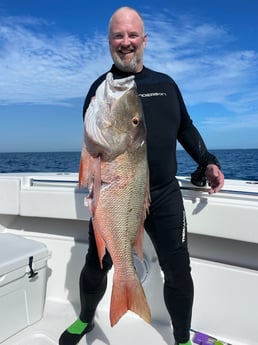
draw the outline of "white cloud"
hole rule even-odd
[[[88,40],[82,40],[72,35],[50,35],[47,29],[49,29],[44,22],[37,22],[29,18],[11,18],[0,25],[0,45],[1,49],[0,58],[0,76],[1,74],[0,86],[3,91],[0,96],[0,101],[2,104],[25,103],[53,103],[64,102],[68,99],[80,97],[84,96],[89,84],[100,70],[100,66],[105,64],[109,57],[103,38],[99,37]]]
[[[146,27],[150,32],[145,61],[155,69],[161,70],[174,77],[183,91],[184,97],[188,105],[195,105],[203,103],[216,103],[222,105],[228,110],[239,113],[246,111],[252,111],[258,108],[258,89],[256,73],[253,72],[258,69],[258,52],[251,50],[229,49],[234,40],[224,28],[207,23],[202,24],[194,22],[192,19],[184,17],[182,21],[180,18],[175,19],[163,18],[161,21],[153,19],[147,20]]]
[[[228,50],[233,39],[225,29],[209,23],[199,23],[188,17],[177,17],[165,12],[162,16],[145,16],[146,29],[148,36],[148,42],[145,57],[145,64],[154,69],[166,72],[175,78],[183,92],[187,105],[195,105],[205,103],[216,103],[235,113],[258,111],[258,91],[255,71],[258,64],[257,51]],[[109,67],[111,63],[106,38],[106,31],[102,34],[84,38],[68,34],[56,34],[51,24],[32,18],[5,18],[0,25],[0,86],[1,90],[0,99],[0,104],[31,103],[64,103],[73,98],[84,97],[92,81]]]
[[[200,123],[200,127],[207,129],[211,128],[214,130],[212,131],[228,132],[229,130],[248,129],[253,129],[258,128],[258,114],[251,114],[247,115],[239,116],[237,115],[233,118],[229,116],[219,117],[208,117],[202,121]]]

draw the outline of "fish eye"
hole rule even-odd
[[[136,116],[132,118],[131,121],[132,125],[136,127],[137,125],[138,127],[139,121],[140,123],[138,116],[137,118]]]

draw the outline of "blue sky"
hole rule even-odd
[[[209,149],[226,148],[258,148],[258,24],[257,20],[258,0],[189,0],[129,1],[125,2],[116,0],[99,2],[82,0],[66,1],[62,0],[0,0],[0,152],[45,151],[80,151],[82,139],[82,105],[89,86],[101,73],[109,69],[111,62],[107,40],[107,27],[110,16],[119,6],[128,5],[134,7],[142,13],[148,38],[144,61],[146,66],[166,73],[173,77],[179,86],[192,119],[204,138]]]

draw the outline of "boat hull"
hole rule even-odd
[[[258,214],[258,187],[255,183],[240,181],[226,180],[225,186],[221,193],[214,195],[208,195],[205,189],[193,187],[188,178],[178,177],[182,192],[187,216],[192,271],[195,287],[195,295],[192,328],[234,345],[257,345],[257,333],[258,305],[257,293],[258,279],[258,232],[255,227]],[[4,341],[3,345],[57,344],[59,335],[79,313],[79,296],[78,285],[80,272],[85,259],[88,243],[87,231],[90,215],[83,201],[87,191],[78,190],[78,174],[56,174],[0,174],[0,233],[10,233],[43,242],[52,254],[48,262],[48,268],[45,311],[42,320]],[[134,341],[143,345],[153,343],[160,345],[173,343],[170,321],[163,300],[163,277],[159,267],[156,255],[150,240],[146,234],[144,245],[144,262],[135,258],[135,265],[151,308],[153,321],[150,326],[130,312],[122,318],[118,325],[111,329],[108,318],[112,280],[108,279],[107,291],[99,306],[96,317],[96,329],[86,337],[96,345],[110,343],[115,345],[120,343],[121,335],[131,327],[135,332],[130,332],[122,344],[129,345]],[[111,279],[113,270],[109,274]]]

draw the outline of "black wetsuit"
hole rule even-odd
[[[175,82],[168,75],[156,72],[144,67],[140,73],[135,74],[135,80],[137,87],[138,93],[142,101],[144,114],[147,130],[147,138],[148,160],[150,172],[150,182],[151,200],[150,213],[145,222],[145,228],[151,239],[156,250],[160,265],[163,271],[165,280],[164,285],[164,299],[172,321],[175,339],[179,342],[186,342],[189,338],[193,298],[193,285],[191,274],[189,255],[187,245],[187,234],[185,214],[181,193],[175,176],[177,171],[176,150],[178,140],[192,158],[197,162],[199,166],[204,168],[210,163],[219,165],[217,160],[207,149],[198,131],[194,126],[187,111],[181,94]],[[81,311],[80,318],[86,322],[91,321],[94,315],[96,307],[106,290],[107,272],[113,266],[109,253],[104,256],[104,270],[100,268],[96,246],[91,221],[89,231],[89,249],[84,267],[81,273],[80,280]],[[91,99],[95,94],[97,88],[105,78],[106,73],[93,83],[85,100],[83,113],[84,115]],[[111,69],[114,78],[122,78],[131,75],[120,71],[113,65]]]

